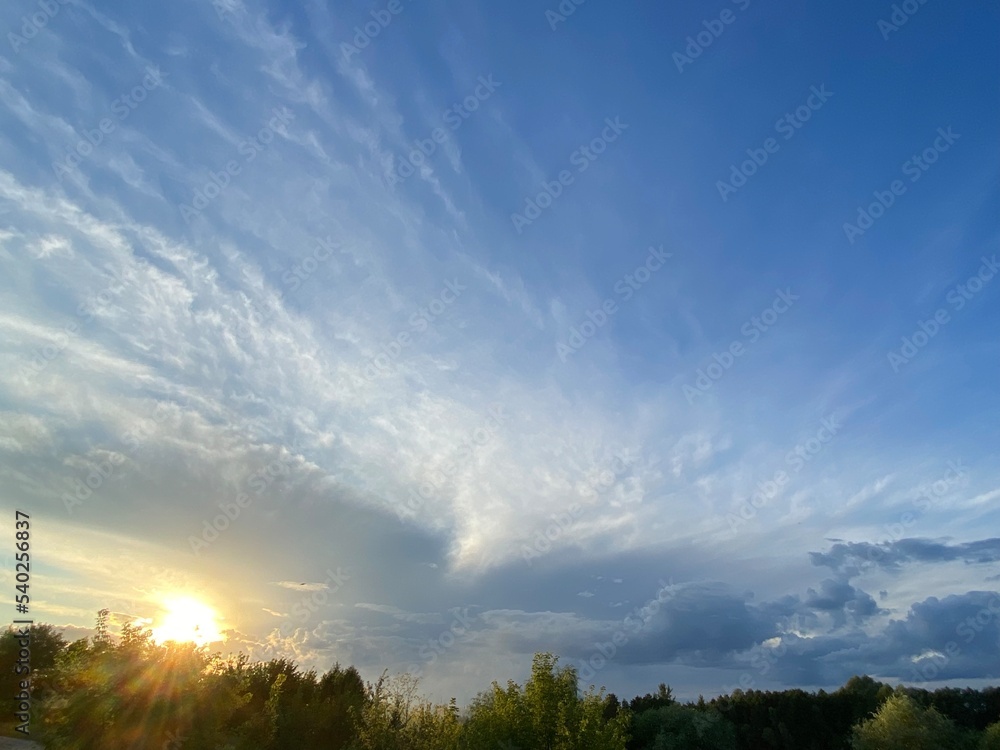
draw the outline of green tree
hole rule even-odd
[[[447,706],[432,704],[420,698],[417,692],[418,681],[411,675],[405,674],[390,678],[385,671],[374,684],[369,685],[366,699],[360,710],[355,712],[357,719],[357,750],[458,750],[462,728],[454,700]]]
[[[30,633],[31,667],[33,671],[49,669],[54,666],[58,655],[67,646],[67,642],[61,633],[53,625],[39,623],[31,626]],[[9,626],[0,637],[0,666],[6,674],[7,669],[13,669],[18,657],[19,648],[17,632],[14,626]]]
[[[634,717],[632,737],[634,748],[654,748],[658,750],[736,750],[736,733],[733,725],[716,711],[711,709],[702,710],[692,707],[673,704],[647,710]]]
[[[391,678],[386,670],[375,683],[369,685],[367,698],[357,716],[357,750],[388,750],[399,747],[399,736],[406,727],[415,708],[417,680],[411,676],[406,674]]]
[[[161,750],[174,744],[195,750],[226,747],[224,726],[240,699],[220,681],[213,666],[214,659],[191,644],[170,644],[159,646],[153,643],[149,632],[126,624],[116,644],[106,632],[103,637],[75,642],[59,654],[51,676],[50,693],[40,705],[41,737],[49,750],[88,750],[109,747],[128,747],[137,750]]]
[[[1000,750],[1000,722],[996,722],[987,727],[980,739],[978,750]]]
[[[30,660],[33,697],[37,700],[43,699],[48,688],[49,672],[55,667],[57,660],[68,644],[61,633],[52,625],[39,623],[31,626],[29,638]],[[19,630],[10,625],[0,636],[0,694],[3,698],[4,717],[10,717],[14,712],[15,696],[18,692],[20,683],[25,677],[16,673],[17,663],[20,657],[22,636],[18,635]]]
[[[491,691],[480,695],[473,704],[463,734],[464,746],[471,749],[505,747],[515,747],[521,750],[625,750],[629,713],[623,710],[609,720],[605,715],[607,702],[603,692],[588,691],[581,696],[578,692],[576,671],[570,667],[558,668],[558,658],[548,653],[538,653],[533,660],[531,676],[522,688],[511,680],[505,689],[494,681]]]
[[[460,742],[461,728],[457,707],[453,702],[448,706],[436,706],[421,701],[412,711],[408,722],[402,733],[402,747],[418,750],[458,750]]]
[[[923,709],[910,697],[901,692],[897,692],[887,699],[875,715],[855,727],[853,734],[853,750],[895,750],[900,747],[909,750],[959,750],[965,746],[965,740],[952,721],[933,708]]]
[[[337,663],[333,668],[321,677],[319,681],[315,708],[316,712],[316,735],[320,745],[331,750],[341,750],[356,738],[355,719],[365,704],[367,696],[365,684],[357,670],[353,666],[343,669]]]
[[[652,709],[676,704],[672,689],[665,683],[660,682],[657,693],[653,694],[648,693],[644,696],[634,698],[628,704],[633,713],[640,713]]]

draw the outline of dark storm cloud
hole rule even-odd
[[[731,653],[751,647],[756,643],[773,636],[776,631],[776,623],[767,613],[749,603],[750,594],[738,593],[721,584],[706,583],[689,585],[674,593],[649,620],[649,630],[642,633],[622,649],[622,660],[631,663],[648,663],[682,657],[688,662],[703,662],[712,663]]]
[[[789,595],[758,604],[751,604],[752,593],[736,594],[719,585],[691,586],[664,607],[662,617],[654,621],[654,627],[661,626],[646,638],[636,640],[636,651],[664,657],[676,656],[686,663],[721,666],[733,664],[731,656],[753,649],[766,641],[778,637],[787,638],[789,630],[797,628],[815,628],[821,625],[820,615],[828,617],[833,628],[859,623],[879,613],[879,608],[870,594],[841,581],[826,578],[817,589],[809,588],[805,596]],[[850,643],[845,641],[838,645],[845,648]]]
[[[770,679],[780,686],[841,684],[854,674],[866,674],[913,683],[935,680],[984,678],[995,676],[998,667],[996,654],[1000,645],[1000,593],[981,591],[971,591],[941,599],[932,597],[912,605],[905,618],[891,620],[881,632],[871,635],[859,629],[836,634],[805,638],[792,634],[783,634],[780,647],[765,652],[759,649],[747,653],[750,666],[748,673],[758,679]]]
[[[727,670],[736,677],[723,687],[733,688],[743,674],[760,687],[837,686],[856,673],[906,681],[984,677],[995,672],[1000,598],[989,592],[974,592],[916,602],[904,616],[872,628],[886,613],[869,593],[851,584],[844,570],[853,567],[870,546],[838,543],[826,553],[813,555],[813,562],[838,569],[838,573],[795,592],[757,602],[754,593],[712,581],[667,582],[668,575],[656,576],[654,570],[693,572],[700,564],[687,559],[637,559],[626,556],[602,561],[601,565],[505,566],[486,575],[487,587],[443,574],[442,568],[416,562],[421,559],[442,562],[447,539],[427,538],[407,553],[401,539],[387,546],[384,575],[416,585],[432,606],[389,606],[386,602],[406,600],[395,583],[366,581],[383,594],[342,612],[352,623],[344,631],[368,639],[373,652],[405,666],[433,670],[438,663],[491,649],[522,654],[551,650],[577,666],[585,663],[617,634],[625,637],[609,660],[622,667],[679,665]],[[958,545],[906,539],[888,549],[896,566],[908,561],[988,561],[995,547],[995,540]],[[459,628],[451,628],[455,606],[464,614]]]
[[[857,673],[912,683],[957,678],[985,678],[997,672],[996,655],[1000,642],[1000,596],[992,592],[976,591],[915,602],[903,617],[886,621],[878,630],[872,626],[888,613],[871,594],[850,583],[848,571],[859,567],[875,545],[837,543],[829,552],[813,554],[813,564],[829,566],[839,573],[799,592],[755,603],[753,593],[713,582],[686,582],[669,588],[657,607],[650,607],[656,592],[622,610],[620,620],[589,619],[581,614],[540,620],[530,617],[518,628],[517,649],[527,651],[540,644],[581,664],[606,647],[617,633],[628,638],[615,649],[613,661],[623,665],[683,665],[731,670],[738,677],[726,688],[736,687],[739,676],[759,687],[838,686]],[[909,562],[944,562],[960,560],[973,564],[992,561],[998,550],[998,539],[953,545],[925,540],[906,540],[879,548],[895,567]],[[597,605],[597,597],[586,600],[588,607]],[[633,598],[637,588],[626,587]]]
[[[857,576],[863,568],[877,566],[887,570],[897,570],[907,563],[920,562],[926,563],[960,561],[970,564],[982,564],[1000,561],[1000,538],[993,538],[964,543],[954,544],[919,538],[909,538],[877,544],[868,542],[850,543],[837,543],[827,552],[811,552],[810,556],[814,565],[829,568],[849,577]]]
[[[833,614],[836,625],[843,625],[849,617],[856,622],[878,613],[879,609],[874,599],[870,594],[854,587],[844,581],[837,581],[833,579],[826,579],[820,585],[819,590],[808,589],[807,596],[803,602],[805,608]]]

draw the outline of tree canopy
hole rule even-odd
[[[453,700],[441,706],[422,698],[414,676],[384,674],[367,684],[355,668],[336,664],[321,675],[284,658],[254,663],[243,653],[225,658],[189,644],[156,644],[148,631],[127,624],[114,636],[102,611],[95,637],[68,643],[53,626],[35,625],[32,632],[33,696],[32,738],[41,739],[48,750],[82,750],[127,747],[137,750],[557,750],[922,750],[1000,750],[1000,688],[929,690],[888,686],[866,676],[853,677],[837,691],[741,691],[708,700],[680,703],[665,681],[653,692],[625,701],[600,689],[581,690],[578,672],[548,652],[535,655],[525,684],[492,682],[463,712]],[[16,632],[0,633],[0,668],[10,689],[18,648]]]

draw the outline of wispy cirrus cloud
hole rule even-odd
[[[655,668],[682,668],[693,691],[719,689],[761,649],[785,643],[776,683],[827,684],[870,659],[888,676],[906,676],[904,667],[980,600],[997,558],[989,529],[997,483],[989,437],[996,402],[984,380],[994,353],[981,325],[992,299],[986,288],[943,338],[898,376],[885,372],[884,354],[927,305],[969,275],[967,259],[995,251],[996,227],[970,207],[988,205],[998,155],[991,140],[967,126],[961,143],[863,238],[880,250],[848,259],[836,230],[846,213],[899,167],[877,154],[922,147],[930,119],[982,120],[982,111],[906,72],[923,108],[903,127],[848,80],[829,81],[838,98],[733,200],[721,204],[707,177],[760,137],[745,128],[796,105],[829,61],[828,31],[863,9],[814,9],[801,29],[808,53],[748,13],[732,40],[665,84],[626,61],[671,54],[642,30],[698,26],[690,9],[658,10],[640,19],[594,6],[531,49],[512,42],[524,14],[549,33],[538,9],[433,3],[398,15],[360,55],[343,56],[344,31],[367,19],[365,9],[309,3],[299,9],[230,1],[143,9],[65,5],[24,48],[0,52],[0,353],[13,365],[0,371],[0,473],[8,506],[30,507],[53,540],[39,613],[83,633],[93,609],[153,618],[164,594],[195,590],[218,606],[232,646],[259,656],[291,655],[313,665],[353,661],[370,673],[420,662],[432,690],[473,692],[481,687],[467,665],[514,677],[532,649],[584,658],[633,611],[644,625],[602,674],[619,691],[645,691]],[[573,149],[593,147],[594,125],[617,111],[628,126],[521,237],[510,227],[510,211],[558,177]],[[776,289],[795,289],[795,307],[692,404],[683,386],[760,313]],[[831,413],[845,425],[735,538],[723,540],[726,513],[743,505]],[[656,244],[672,259],[569,358],[558,355],[567,334]],[[802,61],[795,69],[749,68],[760,87],[722,73],[744,67],[747,40],[762,38],[766,51]],[[430,665],[419,650],[441,636],[455,610],[475,615],[467,633]],[[892,43],[957,75],[974,44],[944,58],[912,33]],[[968,475],[929,496],[899,534],[885,536],[958,455]],[[189,540],[229,506],[241,509],[194,565]],[[582,511],[525,567],[523,541],[557,524],[571,506]],[[579,46],[588,33],[637,45],[601,63]],[[386,181],[427,137],[439,146],[400,183]],[[679,582],[674,597],[653,614],[651,571]],[[404,334],[410,336],[374,378],[364,369]],[[927,8],[947,40],[958,22],[952,10]],[[199,192],[216,194],[188,221],[181,211]],[[947,674],[975,677],[973,650]],[[884,81],[882,61],[867,56],[868,81]],[[992,90],[988,74],[962,75],[974,90]],[[435,304],[449,284],[463,288],[452,304]],[[475,94],[488,74],[501,84],[488,97]],[[23,12],[11,5],[0,17],[12,29]],[[321,582],[350,567],[350,586]],[[857,130],[873,111],[883,113],[881,126]],[[295,607],[329,593],[299,620]],[[142,87],[150,69],[162,71],[162,84]],[[261,135],[276,111],[293,116]],[[52,169],[78,155],[68,175]]]

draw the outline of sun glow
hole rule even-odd
[[[212,608],[199,601],[189,597],[168,598],[164,603],[166,612],[159,624],[153,628],[153,639],[159,643],[174,641],[179,643],[190,642],[199,646],[224,640],[224,636],[220,631],[216,620],[218,616]]]

